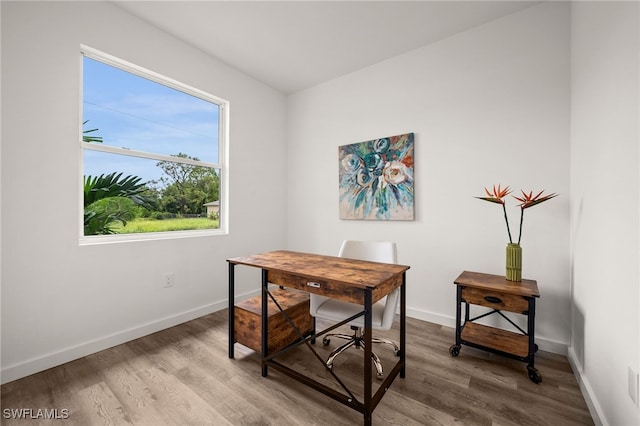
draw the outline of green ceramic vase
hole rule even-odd
[[[518,282],[522,280],[522,249],[520,245],[515,243],[509,243],[506,248],[506,279],[509,281],[516,281]]]

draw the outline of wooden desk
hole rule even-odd
[[[468,345],[529,363],[527,367],[529,378],[535,383],[540,383],[543,379],[534,365],[535,352],[539,349],[535,343],[535,301],[540,296],[536,281],[524,279],[520,282],[509,281],[503,276],[465,271],[454,280],[457,287],[456,316],[456,343],[450,347],[450,354],[455,357],[459,355],[460,349],[462,344]],[[479,319],[495,313],[499,314],[517,329],[519,333],[492,327],[474,322]],[[527,316],[527,331],[523,330],[510,319],[501,312],[504,311],[512,312]],[[478,305],[490,308],[493,310],[470,319],[470,305]],[[465,302],[465,322],[461,323],[461,304]]]
[[[371,262],[344,258],[288,251],[275,251],[247,257],[228,258],[229,268],[229,358],[234,358],[234,268],[236,264],[262,268],[262,376],[267,377],[269,366],[326,395],[362,413],[365,425],[371,425],[371,414],[396,376],[405,377],[406,291],[406,272],[409,266]],[[300,340],[295,344],[273,354],[267,352],[268,333],[267,320],[267,301],[269,297],[279,306],[269,290],[269,283],[330,297],[362,305],[363,311],[320,332],[314,331],[312,336],[304,337],[302,333],[296,329]],[[319,337],[361,316],[364,317],[365,341],[364,356],[364,395],[361,403],[339,378],[332,369],[327,368],[322,359],[311,345]],[[399,360],[387,375],[375,394],[372,393],[371,337],[372,305],[398,287],[401,287],[400,308],[400,349]],[[278,355],[304,343],[345,391],[340,392],[300,373],[274,360]],[[296,328],[294,324],[290,322],[291,327]]]

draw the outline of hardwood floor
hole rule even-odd
[[[227,358],[227,311],[224,310],[4,385],[1,389],[2,425],[169,425],[352,425],[362,424],[362,415],[304,386],[272,369],[267,378],[261,377],[259,358],[256,353],[236,343],[236,359]],[[405,379],[397,378],[373,413],[373,425],[424,425],[594,425],[566,357],[540,351],[536,355],[536,365],[544,380],[538,386],[529,380],[525,364],[463,346],[460,355],[454,359],[447,351],[454,339],[454,329],[407,318],[407,373]],[[362,352],[351,349],[336,358],[334,370],[348,386],[357,389],[357,377],[362,374]],[[302,347],[288,353],[283,362],[329,383],[331,378],[309,351]],[[38,408],[67,419],[11,419],[10,409],[32,409],[26,417],[37,417]],[[385,365],[391,365],[394,358],[389,348],[377,345],[374,349]],[[325,348],[319,342],[314,347],[323,357],[340,342],[335,341]],[[375,334],[395,338],[397,330]]]

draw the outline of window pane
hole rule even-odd
[[[157,166],[158,161],[154,160],[134,157],[89,150],[85,149],[83,152],[84,158],[84,176],[98,176],[102,174],[107,175],[113,173],[120,173],[124,176],[130,175],[140,177],[142,182],[151,184],[155,181],[159,181],[163,174],[162,169]]]
[[[175,155],[181,153],[206,162],[219,163],[219,149],[218,130],[220,109],[218,105],[213,103],[146,79],[84,56],[83,61],[83,122],[88,121],[83,130],[99,129],[89,135],[102,137],[103,144],[135,150],[167,155]]]
[[[158,232],[201,229],[219,229],[219,210],[220,169],[216,169],[134,157],[85,149],[84,154],[85,178],[85,194],[84,221],[85,235],[112,233],[120,234],[125,233]],[[134,194],[116,194],[110,193],[122,189],[133,189]],[[87,194],[87,181],[94,183],[89,185],[89,192],[97,194]],[[127,184],[133,181],[138,188],[132,188]],[[96,180],[99,176],[112,178],[103,180]]]

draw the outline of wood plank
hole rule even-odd
[[[114,425],[133,424],[129,416],[111,390],[103,381],[99,383],[79,391],[79,398],[84,404],[83,409],[89,418],[97,419],[101,425]]]
[[[454,285],[469,286],[489,290],[529,297],[540,297],[537,282],[533,280],[524,279],[520,282],[507,281],[504,276],[467,271],[463,271],[454,281]]]
[[[103,383],[107,385],[116,399],[122,404],[122,408],[128,415],[129,420],[134,424],[139,424],[145,422],[156,424],[161,424],[163,420],[158,414],[158,409],[156,405],[158,398],[138,374],[140,367],[144,369],[144,364],[139,362],[135,353],[125,345],[120,345],[108,351],[103,351],[88,357],[91,363],[97,370],[102,372]]]
[[[464,327],[461,333],[462,339],[470,342],[525,358],[528,354],[528,336],[497,328],[484,325],[479,323],[467,322]]]

